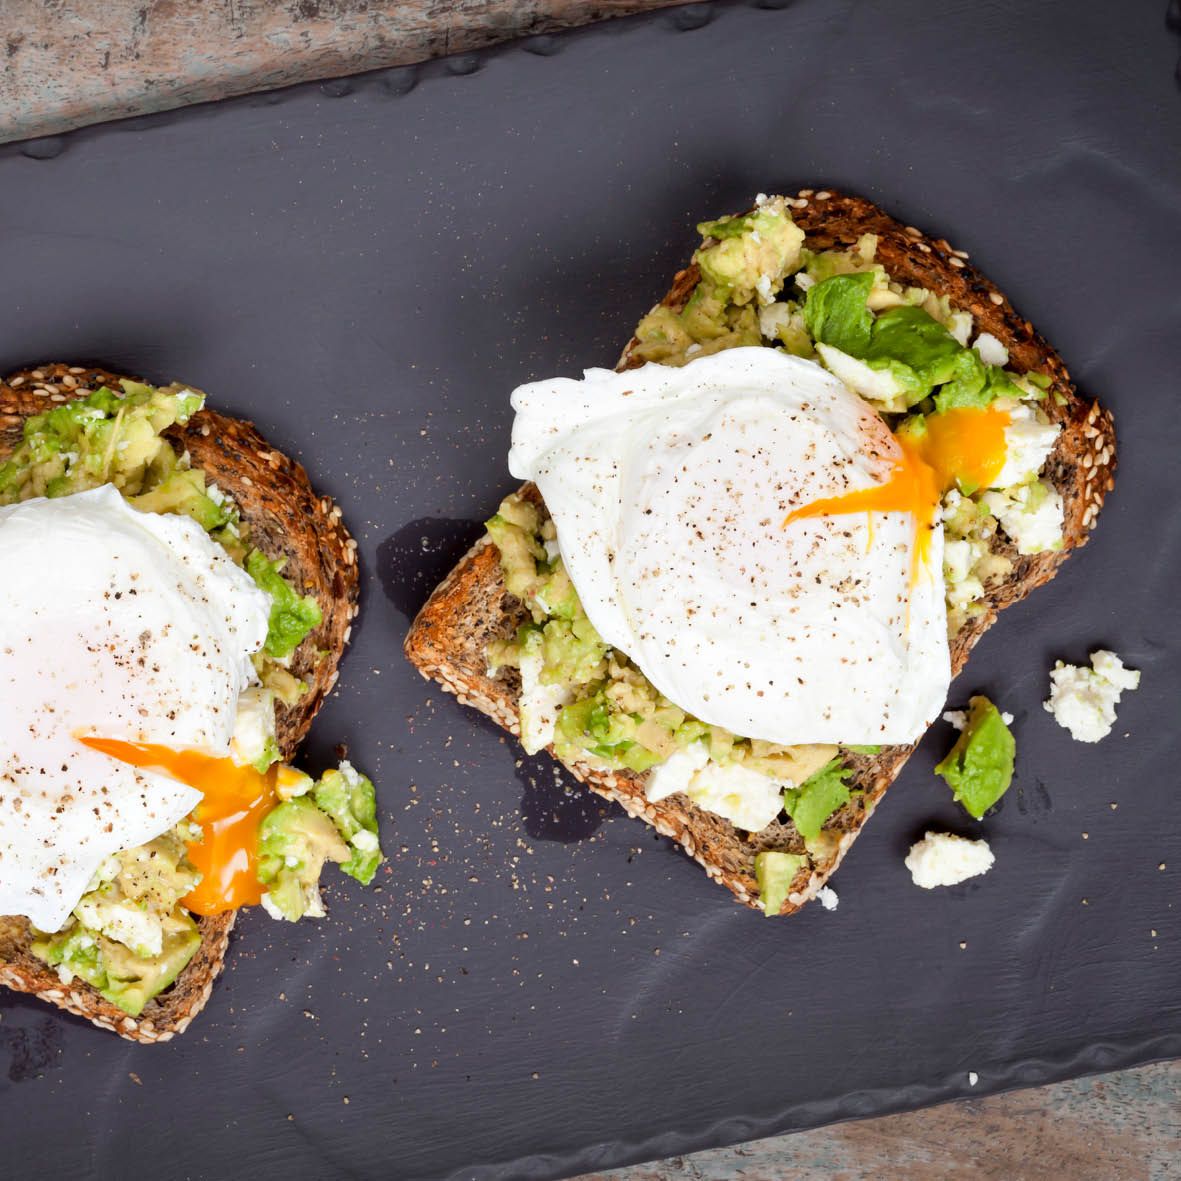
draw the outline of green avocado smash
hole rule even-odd
[[[186,858],[183,836],[175,829],[142,846],[118,853],[108,860],[59,933],[36,934],[30,950],[47,963],[94,986],[102,996],[131,1016],[139,1016],[147,1002],[172,983],[194,954],[202,939],[196,923],[179,903],[196,885],[200,875]]]
[[[935,768],[953,790],[954,798],[978,821],[1000,799],[1010,786],[1014,769],[1016,741],[994,704],[982,695],[970,698],[967,720],[963,730],[950,752]]]
[[[271,597],[271,605],[265,650],[268,655],[277,660],[283,660],[290,656],[310,631],[319,625],[322,619],[322,613],[314,596],[300,597],[281,573],[287,560],[272,561],[256,549],[247,554],[245,568],[257,585]]]
[[[875,315],[866,304],[876,282],[873,272],[837,274],[808,288],[803,315],[808,332],[817,343],[835,349],[890,380],[895,400],[886,408],[897,412],[913,406],[934,392],[935,410],[986,406],[999,397],[1020,398],[1021,392],[998,366],[986,366],[974,350],[961,345],[946,328],[921,307],[896,306]]]
[[[373,784],[346,761],[337,770],[329,771],[314,785],[309,778],[300,785],[302,793],[281,803],[264,817],[259,827],[258,879],[267,889],[262,903],[272,917],[295,921],[304,917],[322,917],[324,912],[320,897],[320,877],[324,864],[330,860],[365,886],[371,882],[383,858],[377,835],[376,808]]]
[[[845,782],[852,771],[843,766],[840,758],[834,758],[799,787],[784,791],[784,807],[805,842],[814,842],[819,836],[826,821],[851,798],[851,793]]]
[[[701,223],[697,228],[705,241],[692,257],[702,276],[681,312],[662,305],[652,310],[638,325],[633,356],[639,360],[679,366],[696,357],[740,346],[759,346],[762,342],[758,316],[758,306],[770,304],[788,276],[800,268],[803,231],[793,223],[784,198],[774,196],[748,214]]]

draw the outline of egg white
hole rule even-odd
[[[191,519],[137,513],[111,485],[59,499],[37,499],[0,509],[0,790],[0,913],[25,915],[41,930],[59,930],[107,855],[149,841],[188,814],[199,800],[198,792],[158,773],[133,769],[76,741],[78,732],[228,755],[239,694],[254,676],[249,657],[264,644],[270,600]]]
[[[765,347],[732,349],[676,368],[651,364],[625,373],[589,369],[582,380],[556,379],[521,386],[512,397],[516,415],[509,465],[514,477],[536,481],[556,524],[561,553],[588,616],[604,639],[630,657],[667,698],[699,718],[743,736],[781,743],[906,743],[918,738],[942,708],[950,678],[942,569],[942,527],[936,520],[917,579],[911,580],[914,522],[908,513],[842,514],[783,523],[794,507],[885,482],[900,451],[885,423],[869,405],[818,365]]]

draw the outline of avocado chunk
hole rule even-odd
[[[804,233],[792,220],[781,196],[762,201],[750,214],[698,224],[698,231],[707,242],[694,254],[694,259],[706,281],[727,294],[728,302],[738,305],[747,304],[757,297],[763,303],[770,303],[782,286],[785,276],[799,266]]]
[[[141,512],[182,514],[190,517],[208,532],[225,525],[232,517],[231,509],[223,497],[221,504],[207,495],[204,474],[199,469],[175,469],[151,490],[127,498],[130,504]]]
[[[331,818],[342,838],[350,844],[350,855],[340,865],[341,870],[365,886],[371,882],[383,858],[379,843],[374,786],[368,778],[360,773],[346,759],[338,769],[326,772],[315,786],[312,794],[315,805]]]
[[[994,704],[984,696],[975,696],[970,699],[966,725],[949,753],[934,769],[953,789],[954,797],[977,821],[1002,797],[1011,784],[1015,761],[1015,741],[1011,732]]]
[[[264,647],[265,654],[277,660],[282,660],[291,655],[303,640],[322,620],[321,609],[313,596],[299,596],[291,583],[280,574],[286,563],[286,559],[272,560],[256,549],[247,554],[245,568],[257,585],[272,598],[267,638]]]
[[[273,917],[296,921],[303,917],[324,917],[319,888],[320,875],[326,860],[343,863],[349,860],[351,852],[332,819],[304,794],[280,804],[265,816],[259,826],[258,880],[269,889],[263,896],[263,906]]]
[[[161,951],[150,959],[137,956],[123,944],[100,936],[98,941],[107,977],[106,986],[99,989],[102,995],[132,1016],[138,1016],[148,1002],[173,983],[201,944],[201,934],[192,918],[178,906],[163,922],[164,933]]]
[[[849,801],[851,794],[844,780],[852,773],[835,757],[798,788],[787,789],[784,793],[784,807],[805,842],[813,842],[818,838],[825,823],[835,812]]]
[[[792,882],[799,871],[808,861],[805,855],[766,850],[755,855],[755,873],[762,910],[767,917],[778,916],[788,896]]]

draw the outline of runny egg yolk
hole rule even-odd
[[[909,432],[894,436],[901,452],[885,482],[869,488],[816,500],[794,510],[783,520],[785,526],[798,519],[863,512],[870,514],[871,529],[873,512],[907,512],[913,516],[915,533],[910,576],[912,587],[928,554],[930,533],[942,494],[958,485],[971,489],[990,486],[1003,467],[1006,455],[1005,429],[1012,419],[1008,411],[994,406],[983,408],[959,408],[926,416],[924,434]]]
[[[187,856],[203,878],[181,902],[192,914],[211,915],[259,903],[264,890],[257,877],[258,828],[263,816],[279,803],[274,786],[282,768],[276,765],[263,774],[225,758],[217,758],[193,751],[177,751],[165,746],[133,743],[90,736],[77,737],[82,744],[130,765],[159,772],[199,790],[204,798],[194,812],[193,821],[202,828],[203,840],[187,845]]]

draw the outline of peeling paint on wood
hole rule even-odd
[[[681,4],[684,0],[399,0],[159,0],[34,0],[4,0],[0,5],[0,142],[56,134],[79,126],[318,79],[420,62],[443,55],[473,51],[511,38],[536,35],[607,18]]]

